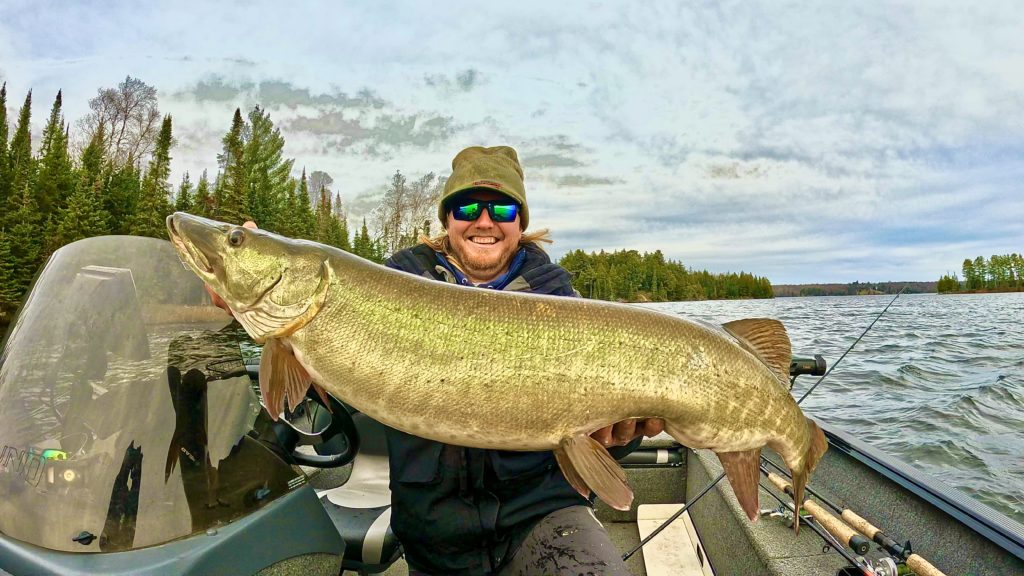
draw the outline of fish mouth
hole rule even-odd
[[[167,218],[167,225],[171,242],[176,249],[183,262],[196,270],[207,275],[214,275],[214,269],[205,253],[199,249],[183,235],[177,225],[173,214]]]

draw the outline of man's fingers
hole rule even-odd
[[[592,437],[603,445],[607,446],[611,445],[612,441],[612,434],[613,426],[607,426],[600,429],[591,434],[591,438]]]
[[[639,428],[642,428],[638,432],[645,436],[650,437],[656,436],[664,431],[664,420],[659,418],[650,418],[644,420]]]
[[[247,228],[254,229],[258,229],[258,225],[253,221],[252,220],[248,220],[244,222],[242,226]]]
[[[635,437],[636,433],[637,421],[634,419],[629,419],[616,423],[614,426],[613,437],[615,445],[624,445],[629,443]]]

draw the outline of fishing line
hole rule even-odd
[[[889,303],[875,318],[831,367],[826,372],[821,378],[806,391],[797,402],[798,405],[821,383],[854,347],[874,325],[905,290],[907,286],[904,286]]]
[[[850,553],[846,551],[845,547],[815,522],[801,516],[798,507],[787,502],[759,482],[759,486],[784,506],[793,510],[794,520],[800,522],[812,529],[817,534],[834,550],[844,557],[850,564],[859,569],[865,574],[872,574],[873,572],[867,571],[864,566],[857,561]]]
[[[727,475],[723,471],[703,489],[679,510],[664,522],[629,552],[623,555],[623,561],[627,560],[695,503],[721,481]],[[826,378],[873,326],[906,289],[905,285],[838,359],[815,384],[811,386],[797,402],[798,405]]]
[[[659,526],[650,534],[639,543],[636,547],[626,554],[623,555],[623,561],[627,560],[648,542],[665,529],[668,525],[679,517],[693,504],[709,491],[726,475],[723,471],[718,477],[711,482],[698,494],[685,503],[684,506]]]

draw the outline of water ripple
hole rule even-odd
[[[808,413],[858,435],[867,442],[1024,523],[1024,294],[956,295],[903,295],[803,405]],[[796,355],[822,354],[831,366],[891,300],[891,296],[862,296],[652,304],[648,306],[693,319],[719,323],[748,317],[773,317],[785,322]],[[815,380],[798,381],[794,392],[801,395]]]

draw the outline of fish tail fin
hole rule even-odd
[[[791,469],[794,501],[794,506],[798,514],[803,501],[803,492],[809,476],[828,447],[828,443],[822,431],[812,419],[806,418],[810,439],[809,445],[803,457],[802,463]],[[793,524],[795,531],[799,534],[799,520]]]
[[[756,521],[759,516],[759,500],[758,496],[759,470],[761,447],[749,450],[734,452],[720,452],[716,453],[724,469],[734,493],[742,508],[751,521]]]

